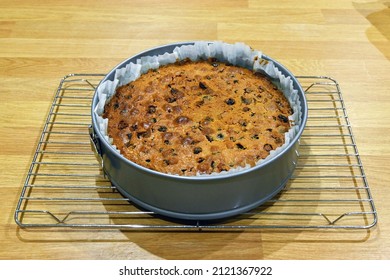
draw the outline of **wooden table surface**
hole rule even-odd
[[[62,1],[0,0],[0,227],[0,259],[390,259],[390,253],[390,164],[390,128],[389,121],[390,93],[390,13],[389,2],[385,0],[326,0],[276,1],[236,0],[232,1],[216,0],[181,1],[165,0],[142,1],[106,0]],[[14,211],[56,89],[61,78],[69,73],[106,73],[124,59],[142,50],[163,44],[188,40],[220,40],[228,42],[244,42],[278,60],[297,75],[318,75],[331,76],[339,82],[343,93],[345,104],[378,213],[378,225],[368,230],[323,229],[309,230],[264,229],[245,231],[222,232],[142,231],[43,228],[39,229],[18,228],[14,220]]]

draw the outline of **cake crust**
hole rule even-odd
[[[187,60],[164,66],[141,75],[138,79],[118,88],[112,98],[105,106],[103,117],[108,119],[108,135],[113,139],[113,143],[126,158],[140,165],[160,172],[188,176],[217,173],[239,167],[254,166],[258,161],[267,157],[271,151],[283,145],[285,140],[284,134],[291,128],[288,116],[294,113],[282,92],[277,89],[268,78],[245,68],[226,64],[212,59],[205,61],[194,61]]]

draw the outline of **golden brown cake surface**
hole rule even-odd
[[[149,71],[134,81],[117,89],[116,93],[106,105],[103,117],[108,119],[108,135],[113,139],[113,143],[125,157],[138,164],[151,169],[166,173],[189,176],[225,171],[248,164],[252,166],[258,161],[268,156],[270,151],[284,144],[284,134],[291,127],[288,118],[293,112],[284,95],[264,76],[244,68],[225,64],[214,60],[196,62],[186,61],[171,64]]]

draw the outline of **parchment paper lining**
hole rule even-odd
[[[201,42],[196,42],[192,45],[185,45],[175,48],[173,52],[155,56],[147,56],[137,59],[136,63],[131,62],[124,67],[116,70],[114,80],[107,80],[99,85],[97,91],[98,99],[98,103],[94,110],[96,117],[98,128],[107,141],[120,153],[113,143],[107,132],[108,120],[102,117],[105,105],[115,93],[117,87],[128,83],[135,80],[150,69],[156,69],[163,65],[174,63],[188,58],[193,61],[205,60],[211,57],[223,62],[247,68],[265,74],[270,77],[273,83],[283,92],[294,112],[289,118],[292,125],[289,131],[285,133],[285,143],[281,146],[271,151],[269,156],[257,162],[257,165],[276,156],[286,148],[298,132],[301,121],[301,105],[298,94],[298,90],[294,89],[292,79],[283,75],[281,71],[276,67],[272,61],[264,60],[260,51],[253,50],[248,46],[243,43],[230,44],[222,42]],[[218,173],[206,174],[199,174],[196,176],[215,176],[223,174],[234,173],[252,167],[248,164],[244,167],[239,167]]]

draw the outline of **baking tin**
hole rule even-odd
[[[280,192],[292,175],[298,160],[299,139],[304,129],[307,119],[307,104],[303,89],[292,73],[282,65],[266,55],[262,55],[262,59],[273,62],[276,67],[287,77],[291,78],[294,87],[298,92],[301,110],[301,121],[297,133],[284,150],[273,158],[264,161],[253,167],[235,173],[231,173],[214,176],[181,176],[162,173],[141,166],[123,157],[106,139],[97,126],[97,121],[94,109],[99,101],[96,91],[92,101],[91,111],[92,115],[92,124],[89,132],[93,146],[102,165],[103,170],[110,180],[123,195],[139,206],[159,214],[169,217],[190,220],[207,220],[220,219],[246,212],[264,203]],[[115,71],[142,57],[171,53],[178,46],[193,44],[195,42],[184,42],[160,46],[140,53],[122,62],[107,74],[99,84],[108,80],[113,81],[115,77]]]

